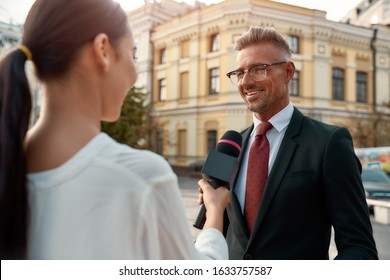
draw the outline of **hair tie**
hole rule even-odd
[[[18,46],[18,49],[22,51],[23,52],[27,59],[28,60],[32,60],[32,54],[28,47],[22,44]]]

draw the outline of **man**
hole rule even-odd
[[[281,35],[272,28],[251,27],[248,32],[236,41],[235,48],[238,52],[237,59],[237,69],[226,74],[236,85],[249,110],[253,112],[253,124],[242,132],[243,138],[242,151],[239,158],[239,172],[231,193],[230,203],[227,208],[227,221],[225,231],[231,259],[330,259],[328,254],[332,225],[335,232],[335,241],[338,252],[336,259],[377,259],[377,253],[361,178],[361,164],[355,155],[351,136],[347,129],[325,124],[307,117],[291,104],[289,97],[289,83],[295,73],[295,68],[288,45]],[[252,163],[248,162],[251,146],[256,137],[256,128],[268,122],[268,130],[262,140],[266,148],[261,148],[257,157],[266,158],[264,167],[253,167]],[[261,198],[251,194],[261,188],[261,183],[255,183],[256,187],[249,187],[262,175],[256,174],[258,169],[263,169],[265,186]],[[259,156],[266,150],[267,154]],[[251,202],[256,205],[247,206]]]

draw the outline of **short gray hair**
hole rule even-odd
[[[234,49],[239,51],[251,45],[259,43],[268,42],[273,44],[278,47],[287,54],[289,59],[291,58],[291,54],[292,52],[288,44],[282,35],[273,28],[267,27],[259,27],[251,26],[248,31],[236,40],[234,45]]]

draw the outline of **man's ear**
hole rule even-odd
[[[292,61],[288,61],[287,63],[286,72],[285,71],[286,75],[286,79],[288,83],[293,77],[295,72],[295,65]]]
[[[107,35],[103,33],[100,33],[94,38],[93,43],[93,48],[94,54],[96,61],[102,68],[104,72],[108,71],[110,64],[110,57],[109,53],[110,49],[110,44],[109,39]]]

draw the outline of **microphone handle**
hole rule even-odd
[[[203,229],[206,219],[206,208],[204,204],[202,204],[198,213],[198,215],[193,224],[194,227],[198,229]],[[208,182],[215,190],[224,184],[218,180],[214,179],[209,179]]]

